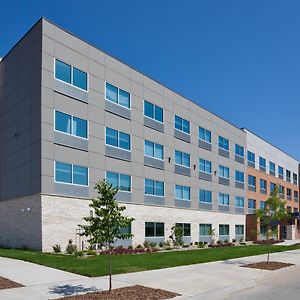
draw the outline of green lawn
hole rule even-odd
[[[244,246],[225,248],[207,249],[191,250],[176,252],[151,253],[134,255],[113,255],[113,273],[116,274],[141,271],[156,269],[201,263],[255,255],[267,253],[269,248],[272,252],[280,252],[289,250],[300,249],[300,245],[290,246],[279,246],[256,245],[252,246]],[[74,256],[44,253],[36,251],[28,250],[6,249],[0,249],[0,256],[18,259],[35,263],[63,270],[91,277],[107,275],[107,255],[94,256],[86,258],[79,258]]]

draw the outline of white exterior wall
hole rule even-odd
[[[269,161],[273,162],[276,166],[275,169],[276,177],[278,177],[278,165],[284,168],[284,180],[286,177],[285,170],[291,171],[291,181],[294,173],[298,175],[298,161],[269,143],[265,141],[261,138],[246,129],[244,130],[247,134],[247,150],[251,151],[251,152],[255,153],[255,168],[259,171],[259,156],[260,156],[266,159],[266,172],[269,173]]]
[[[235,225],[245,225],[245,215],[200,211],[189,209],[183,209],[167,207],[162,207],[148,206],[136,204],[123,204],[126,206],[125,215],[135,218],[135,220],[132,224],[133,242],[133,246],[144,243],[145,237],[145,222],[161,222],[165,223],[165,238],[167,241],[171,232],[171,228],[176,222],[181,223],[191,223],[191,238],[192,242],[199,241],[199,223],[205,223],[212,224],[212,228],[216,228],[216,233],[218,237],[219,224],[230,224],[230,241],[235,237]],[[42,195],[42,209],[43,251],[52,251],[52,246],[56,244],[60,244],[63,251],[67,245],[69,239],[71,239],[79,246],[80,242],[76,232],[78,225],[83,223],[82,217],[89,216],[90,210],[89,206],[90,201],[88,200],[53,196],[48,196]]]

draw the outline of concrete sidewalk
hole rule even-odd
[[[266,259],[266,255],[263,255],[224,261],[200,264],[171,268],[141,272],[118,275],[113,276],[113,287],[115,288],[138,284],[150,287],[163,289],[176,292],[183,295],[177,299],[224,299],[229,295],[237,293],[250,287],[255,287],[259,282],[280,276],[288,276],[289,272],[300,271],[300,250],[291,251],[271,254],[271,260],[293,263],[297,266],[275,271],[259,270],[247,268],[239,268],[243,264],[261,261]],[[64,296],[93,291],[107,289],[108,283],[108,277],[89,278],[33,264],[15,260],[0,258],[0,276],[19,282],[26,286],[22,288],[0,290],[0,299],[10,300],[11,299],[52,299],[59,298]]]

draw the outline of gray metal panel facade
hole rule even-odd
[[[210,151],[212,150],[212,146],[211,144],[206,142],[202,140],[200,140],[199,139],[198,144],[199,147],[204,149]]]

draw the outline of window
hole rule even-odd
[[[107,182],[111,184],[114,188],[116,188],[121,191],[130,192],[131,192],[131,176],[123,174],[112,172],[107,171],[106,174],[106,178]]]
[[[247,155],[248,162],[255,164],[255,154],[253,152],[249,151],[248,150]]]
[[[235,207],[239,207],[244,208],[244,199],[245,198],[236,196],[235,199]]]
[[[164,182],[160,181],[156,181],[151,179],[145,179],[145,193],[146,195],[150,195],[164,197]]]
[[[227,194],[219,193],[219,204],[222,205],[229,206],[229,194]]]
[[[271,175],[275,176],[275,163],[271,162],[269,162],[269,171]]]
[[[72,85],[83,90],[87,91],[87,73],[84,72],[55,58],[55,78],[64,82]]]
[[[259,159],[259,167],[265,169],[266,167],[266,159],[260,156]]]
[[[294,200],[297,201],[298,201],[298,191],[294,191]]]
[[[291,171],[287,170],[286,171],[286,181],[290,182],[291,180]]]
[[[87,139],[87,121],[58,111],[55,111],[55,130],[75,136]]]
[[[221,148],[227,151],[229,151],[229,140],[221,136],[219,136],[219,148]]]
[[[293,184],[297,185],[298,183],[298,181],[297,174],[293,173]]]
[[[151,157],[162,160],[164,159],[164,146],[160,144],[155,143],[147,140],[145,140],[144,145],[144,154]]]
[[[244,183],[244,173],[240,171],[236,170],[235,173],[235,179],[236,181]]]
[[[207,190],[200,189],[199,192],[199,201],[204,203],[208,203],[211,204],[212,202],[212,192]]]
[[[256,186],[256,177],[251,175],[248,175],[248,186],[253,187],[255,188]]]
[[[256,209],[256,200],[254,199],[248,199],[248,209]]]
[[[275,189],[276,185],[275,183],[271,182],[270,183],[270,192],[271,192]]]
[[[235,225],[235,234],[238,235],[244,235],[244,225]]]
[[[279,193],[282,197],[284,194],[284,187],[280,185],[279,186]]]
[[[291,199],[292,194],[292,190],[289,188],[287,188],[287,198],[290,199]]]
[[[199,161],[199,171],[202,172],[208,173],[211,174],[211,161],[205,160],[200,158]]]
[[[130,135],[123,132],[112,129],[107,127],[106,130],[106,144],[112,146],[120,148],[131,151],[130,136]]]
[[[200,236],[210,236],[210,235],[212,228],[212,224],[199,224],[199,228]]]
[[[106,95],[106,100],[113,102],[117,104],[126,108],[130,109],[131,103],[130,97],[130,93],[127,92],[107,82],[106,83],[106,87],[105,91]]]
[[[262,191],[266,192],[267,188],[267,181],[262,179],[260,179],[260,187],[261,191]]]
[[[64,183],[77,185],[88,186],[88,168],[81,166],[65,163],[59,162],[55,162],[55,181],[60,183]]]
[[[199,139],[211,144],[211,131],[208,130],[201,127],[199,127]]]
[[[278,167],[278,177],[283,179],[284,175],[283,172],[284,174],[283,170],[283,167],[279,166]]]
[[[229,225],[225,224],[219,224],[219,235],[222,236],[228,236],[229,234]]]
[[[260,201],[260,209],[264,209],[266,205],[265,201]]]
[[[175,128],[179,130],[184,132],[185,133],[190,134],[190,122],[187,120],[180,117],[176,115],[175,116]]]
[[[179,200],[190,200],[190,187],[187,186],[175,185],[175,198]]]
[[[183,237],[190,237],[191,235],[191,224],[189,223],[176,223],[175,226],[176,228],[180,228],[182,231]]]
[[[164,237],[164,223],[150,222],[145,222],[145,237]]]
[[[221,165],[219,165],[219,177],[221,177],[229,179],[229,168]]]
[[[184,166],[190,168],[190,155],[186,153],[176,150],[175,151],[175,164]]]
[[[144,101],[144,114],[145,116],[155,120],[159,122],[163,123],[163,110],[162,108],[151,103],[145,100]]]
[[[244,157],[244,147],[241,146],[237,144],[235,146],[235,154],[241,157]]]

